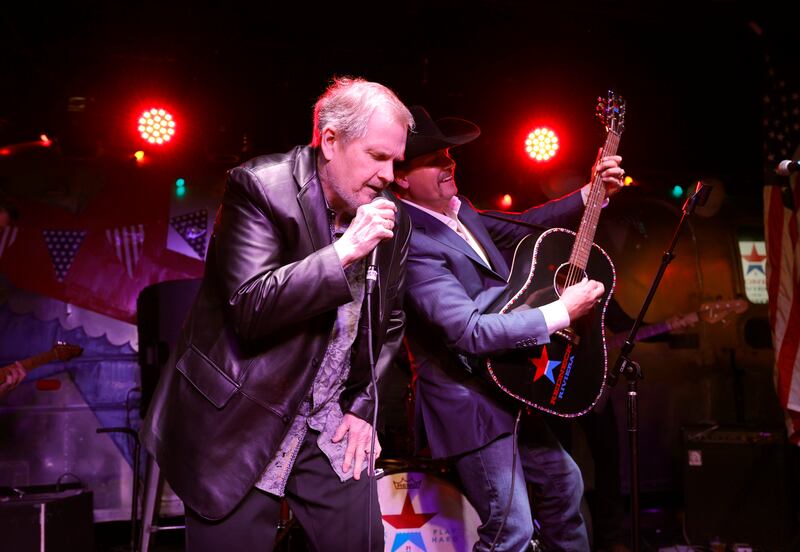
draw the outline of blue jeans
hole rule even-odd
[[[530,485],[533,493],[533,513],[541,527],[540,536],[547,552],[559,550],[572,552],[589,551],[588,535],[579,509],[583,491],[583,483],[579,468],[554,437],[539,415],[525,416],[520,425],[513,496],[510,510],[495,548],[496,552],[519,552],[527,549],[533,534],[532,513],[526,483]],[[478,513],[482,523],[478,530],[479,540],[473,551],[488,551],[496,537],[509,502],[513,446],[512,435],[503,435],[481,448],[456,458],[455,465],[467,497]]]

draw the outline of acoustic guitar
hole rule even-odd
[[[487,311],[493,313],[510,313],[520,309],[536,308],[558,299],[565,288],[581,281],[584,277],[601,282],[605,290],[597,305],[586,315],[572,322],[570,327],[554,333],[549,344],[496,355],[485,360],[485,368],[491,381],[507,394],[528,406],[562,417],[573,417],[586,413],[598,400],[603,389],[607,368],[607,354],[604,335],[604,316],[616,282],[615,270],[609,255],[593,242],[600,214],[605,198],[605,187],[597,173],[591,182],[589,196],[577,234],[569,229],[555,228],[524,237],[516,248],[506,291]],[[597,114],[607,131],[600,158],[616,154],[624,126],[625,106],[622,98],[609,91],[607,98],[598,98]]]

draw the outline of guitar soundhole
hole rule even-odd
[[[569,263],[563,263],[556,271],[553,282],[554,290],[559,297],[561,296],[565,288],[578,282],[585,278],[586,274],[585,270],[573,265]]]

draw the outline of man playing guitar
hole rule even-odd
[[[506,314],[485,312],[507,287],[509,268],[499,248],[510,248],[530,231],[524,227],[481,216],[467,201],[456,198],[455,165],[448,149],[475,139],[480,132],[476,124],[451,118],[434,121],[422,107],[411,107],[417,130],[408,137],[404,162],[395,162],[395,191],[406,204],[413,226],[406,276],[407,340],[417,378],[415,413],[419,448],[427,443],[434,458],[452,458],[465,493],[480,515],[479,541],[474,550],[526,550],[534,529],[525,482],[532,484],[535,494],[535,515],[542,525],[541,538],[548,550],[590,550],[587,535],[579,509],[583,485],[578,467],[547,429],[540,415],[525,416],[516,438],[515,405],[475,373],[465,357],[477,357],[547,343],[550,335],[591,310],[604,292],[602,283],[586,279],[566,288],[559,299],[545,306]],[[543,206],[507,216],[527,223],[563,226],[576,222],[583,210],[586,193],[577,192]],[[618,155],[601,158],[593,169],[611,194],[621,187],[623,174]]]

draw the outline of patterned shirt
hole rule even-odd
[[[365,260],[361,259],[344,269],[354,300],[338,307],[336,319],[325,354],[311,388],[294,419],[286,436],[255,486],[260,489],[277,496],[284,496],[286,483],[304,438],[309,428],[320,433],[317,443],[330,462],[342,482],[353,476],[352,468],[348,473],[341,471],[349,434],[336,444],[330,441],[343,419],[343,413],[339,404],[339,399],[350,370],[350,352],[357,334],[365,288]],[[332,236],[337,240],[345,228],[331,226]]]

